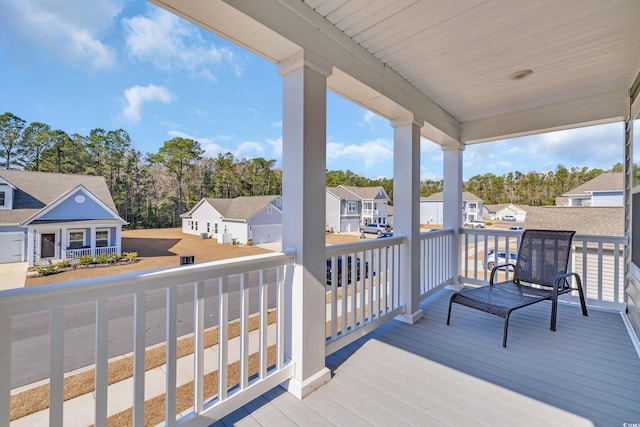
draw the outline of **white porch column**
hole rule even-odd
[[[279,71],[283,78],[283,183],[282,213],[283,220],[282,249],[296,249],[296,261],[290,295],[287,299],[287,316],[291,325],[290,341],[286,345],[287,356],[294,362],[294,378],[289,382],[288,390],[298,398],[302,398],[323,384],[330,380],[330,370],[325,367],[325,324],[326,320],[325,285],[326,270],[325,229],[326,181],[326,78],[332,73],[332,66],[308,51],[299,51],[296,55],[279,65]]]
[[[442,146],[444,156],[443,179],[443,228],[452,228],[454,232],[452,240],[451,251],[449,255],[452,281],[448,288],[452,289],[459,290],[464,286],[460,281],[461,255],[461,246],[460,231],[462,216],[462,189],[463,185],[462,170],[464,145],[460,144],[456,146]]]
[[[394,223],[394,232],[405,234],[407,238],[407,242],[400,255],[400,302],[405,305],[405,313],[397,317],[401,321],[412,324],[423,317],[423,311],[419,308],[420,294],[420,211],[419,203],[420,197],[420,127],[412,115],[394,120],[390,123],[394,129],[393,179]]]
[[[115,233],[116,253],[121,255],[122,251],[121,241],[122,239],[122,227],[123,226],[119,225],[115,227]]]

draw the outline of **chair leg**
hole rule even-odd
[[[447,319],[447,323],[445,324],[449,325],[450,323],[450,318],[451,312],[453,301],[453,297],[450,299],[449,306]]]
[[[588,316],[586,305],[586,302],[581,283],[581,278],[577,275],[575,275],[575,277],[579,294],[581,305],[583,316]]]
[[[508,324],[509,320],[510,312],[508,312],[505,318],[504,326],[503,339],[503,348],[506,348],[507,344]]]
[[[551,317],[550,330],[552,331],[556,331],[557,313],[557,304],[558,306],[557,296],[551,299],[552,303]]]

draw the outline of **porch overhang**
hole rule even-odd
[[[640,68],[640,2],[625,0],[612,5],[596,0],[555,3],[542,6],[532,3],[524,9],[506,0],[448,4],[427,0],[408,4],[397,2],[369,7],[353,0],[268,0],[257,2],[246,0],[149,0],[154,3],[275,63],[281,63],[301,49],[312,51],[335,68],[327,82],[328,89],[388,119],[411,115],[421,124],[421,135],[445,147],[459,142],[469,144],[623,120],[629,115],[629,89]],[[534,74],[520,82],[509,78],[512,72],[530,68]]]

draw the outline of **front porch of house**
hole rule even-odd
[[[66,260],[75,263],[82,257],[110,256],[121,252],[121,245],[122,223],[116,220],[91,221],[60,222],[44,221],[36,222],[28,226],[27,235],[27,262],[31,266],[47,265]]]
[[[348,425],[353,426],[428,425],[448,426],[471,425],[509,426],[517,425],[562,426],[620,426],[640,421],[640,360],[631,340],[621,313],[591,309],[587,318],[582,317],[579,307],[561,305],[558,330],[554,333],[548,330],[549,304],[538,304],[514,314],[510,332],[514,338],[506,349],[500,348],[502,319],[463,307],[455,307],[451,325],[445,325],[450,291],[442,290],[419,304],[426,316],[412,326],[395,320],[327,357],[327,365],[332,371],[332,380],[302,400],[296,399],[279,386],[221,419],[213,426],[247,425]]]
[[[297,319],[287,301],[298,266],[293,263],[293,254],[278,253],[63,284],[4,291],[0,303],[0,363],[7,367],[0,375],[0,425],[17,427],[47,422],[52,426],[105,425],[122,416],[141,426],[144,420],[171,425],[228,425],[234,422],[303,425],[315,420],[321,425],[455,424],[477,422],[493,425],[522,424],[557,425],[608,425],[640,419],[640,395],[635,386],[640,378],[639,348],[623,311],[623,283],[618,276],[584,273],[590,316],[584,318],[571,295],[560,305],[557,332],[548,331],[550,308],[545,302],[519,311],[512,316],[509,347],[501,347],[502,319],[455,306],[450,327],[446,325],[446,312],[451,280],[449,251],[453,248],[454,230],[420,233],[419,285],[415,290],[423,317],[412,324],[403,321],[404,306],[401,297],[408,282],[402,279],[401,266],[407,238],[401,235],[327,247],[325,256],[336,267],[338,257],[358,259],[357,268],[333,270],[325,287],[321,327],[306,332],[309,340],[314,332],[324,348],[322,359],[332,378],[297,400],[290,345]],[[483,284],[488,271],[482,264],[485,248],[497,245],[511,251],[517,247],[520,231],[461,229],[462,282]],[[598,265],[623,261],[605,255],[605,246],[615,253],[623,247],[623,237],[575,236],[572,266],[577,255],[586,256],[585,264]],[[27,389],[44,384],[51,391],[48,404],[18,418],[14,400]],[[64,385],[88,369],[96,373],[90,396],[68,396]],[[117,361],[129,358],[132,365],[131,377],[114,382],[110,375]],[[164,365],[151,370],[151,350],[163,343]]]

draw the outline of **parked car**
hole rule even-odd
[[[505,221],[516,221],[516,220],[515,216],[511,215],[504,215],[503,217],[502,215],[502,220]]]
[[[486,224],[484,222],[480,221],[468,221],[463,224],[463,226],[466,228],[486,228]]]
[[[335,273],[337,276],[337,280],[338,286],[341,286],[342,282],[343,257],[338,255],[337,260],[337,268],[335,269]],[[331,285],[332,278],[332,274],[334,270],[332,267],[332,257],[326,259],[326,283]],[[350,254],[347,258],[347,283],[351,283],[352,279],[352,257]],[[361,270],[361,261],[358,256],[356,259],[356,280],[360,280]],[[368,261],[365,264],[365,277],[368,277]]]
[[[509,252],[509,259],[507,263],[506,251],[498,251],[496,256],[495,250],[490,250],[486,257],[485,261],[485,265],[487,269],[491,270],[497,265],[504,265],[509,264],[509,269],[513,270],[517,262],[518,252]]]
[[[380,234],[386,232],[391,232],[391,227],[387,224],[375,223],[371,223],[360,227],[360,231],[361,233],[365,233]]]

